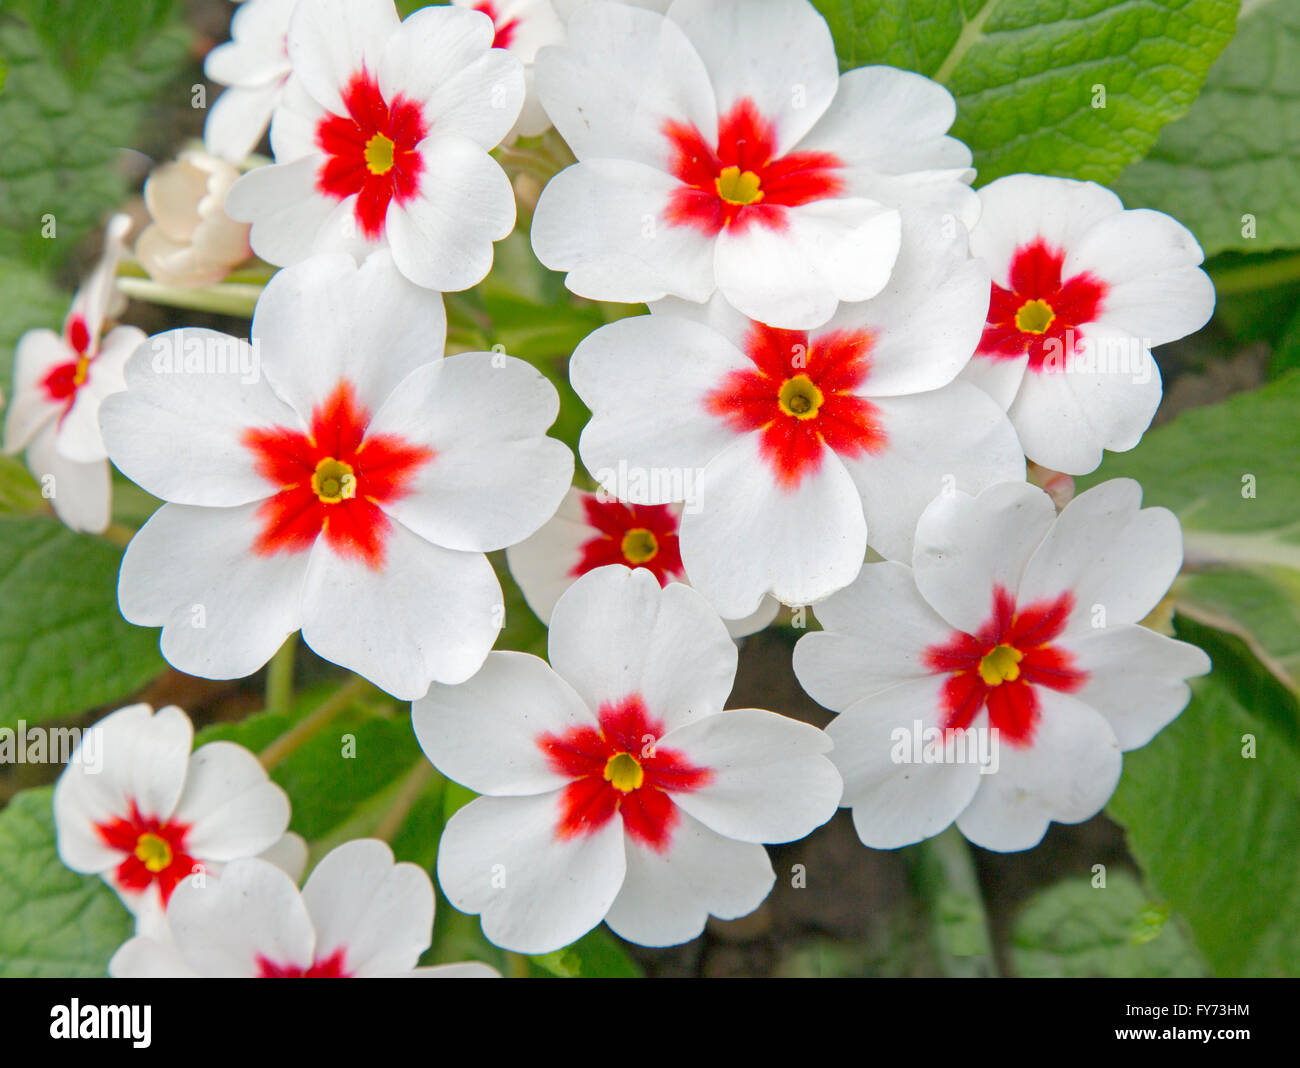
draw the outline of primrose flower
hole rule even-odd
[[[814,727],[760,709],[721,710],[733,683],[738,653],[722,622],[697,592],[677,582],[661,588],[649,570],[609,566],[587,573],[560,598],[550,619],[549,666],[534,655],[492,652],[480,672],[459,687],[436,686],[413,707],[413,724],[423,750],[443,773],[483,795],[456,813],[443,830],[438,859],[438,881],[454,906],[479,915],[489,940],[518,952],[542,953],[566,946],[604,920],[619,936],[647,945],[672,945],[698,936],[709,914],[732,919],[758,908],[776,879],[761,843],[800,839],[833,815],[842,786],[828,759],[826,736]]]
[[[193,875],[213,876],[224,862],[269,852],[291,867],[302,842],[285,834],[290,816],[289,800],[248,750],[227,741],[210,742],[192,753],[193,727],[186,713],[172,705],[156,712],[147,704],[137,704],[116,711],[89,729],[55,786],[53,804],[58,854],[65,865],[75,871],[102,876],[137,917],[140,930],[156,930],[161,915],[179,885]]]
[[[157,336],[126,365],[127,388],[103,413],[104,434],[117,467],[166,503],[137,534],[126,551],[119,581],[119,605],[128,621],[162,628],[162,654],[182,671],[209,678],[242,678],[262,666],[295,629],[319,655],[357,671],[400,699],[421,697],[431,681],[458,682],[478,671],[502,624],[502,591],[485,553],[520,541],[552,515],[572,479],[572,454],[544,433],[559,409],[555,390],[536,369],[498,353],[468,353],[442,358],[445,319],[440,297],[403,280],[385,251],[357,266],[347,255],[323,255],[277,273],[265,288],[254,315],[251,344],[210,331],[185,328]]]
[[[515,223],[515,203],[508,177],[488,153],[510,131],[522,107],[525,83],[519,58],[493,46],[494,24],[484,13],[446,6],[423,7],[400,23],[392,0],[298,0],[290,22],[288,47],[293,73],[273,120],[271,137],[276,163],[250,171],[231,188],[225,207],[232,218],[253,223],[250,238],[254,251],[269,262],[287,266],[321,251],[347,251],[359,259],[379,249],[389,249],[400,273],[418,285],[441,291],[462,290],[479,282],[492,266],[493,242],[507,236]]]
[[[532,536],[506,550],[508,565],[530,608],[546,624],[557,600],[576,579],[596,568],[613,564],[648,570],[662,586],[674,581],[688,583],[679,550],[680,505],[634,505],[609,497],[605,492],[589,493],[571,488],[554,517]],[[732,637],[741,637],[763,629],[776,617],[780,603],[767,597],[753,615],[741,620],[724,620]]]
[[[289,23],[297,0],[245,0],[231,20],[231,40],[212,49],[204,59],[204,73],[209,80],[227,86],[210,108],[204,125],[204,142],[208,151],[234,165],[243,163],[267,131],[273,113],[283,97],[285,87],[292,70],[287,47]]]
[[[109,973],[118,978],[289,978],[414,977],[473,978],[500,977],[496,971],[480,962],[417,968],[419,957],[430,945],[435,903],[430,877],[414,863],[395,863],[391,848],[377,839],[360,839],[340,845],[322,859],[300,891],[284,871],[259,859],[238,860],[227,866],[218,878],[179,886],[166,913],[166,931],[158,937],[135,937],[122,946],[109,963]]]
[[[1052,820],[1074,824],[1100,812],[1119,782],[1122,752],[1141,747],[1179,714],[1190,697],[1185,680],[1211,669],[1204,651],[1138,625],[1159,603],[1182,565],[1181,532],[1176,517],[1164,508],[1140,509],[1141,487],[1130,479],[1111,480],[1075,497],[1058,516],[1048,493],[1024,483],[997,484],[974,498],[961,493],[935,499],[919,520],[912,568],[893,562],[866,565],[857,581],[816,608],[824,631],[804,636],[794,650],[795,675],[811,697],[841,714],[828,728],[859,837],[873,848],[895,848],[937,834],[954,821],[967,839],[990,850],[1011,851],[1034,847]]]
[[[106,320],[122,311],[126,301],[115,283],[116,266],[125,254],[124,240],[131,224],[127,215],[115,215],[107,224],[102,258],[76,294],[60,335],[48,329],[30,330],[20,338],[15,349],[13,394],[7,410],[4,431],[4,452],[12,454],[25,449],[28,468],[40,483],[60,520],[73,530],[99,533],[107,528],[110,518],[111,475],[98,422],[99,406],[105,397],[123,388],[122,367],[129,356],[146,336],[133,326],[117,326],[100,340]]]
[[[540,196],[531,230],[535,252],[546,266],[568,273],[567,284],[576,294],[602,300],[649,302],[671,295],[702,303],[716,292],[749,317],[782,328],[813,329],[829,320],[838,301],[864,301],[885,287],[898,252],[902,206],[949,214],[952,232],[974,221],[978,202],[967,184],[973,176],[969,149],[946,134],[956,114],[949,91],[920,75],[884,67],[863,67],[841,76],[826,20],[804,0],[678,0],[663,15],[636,7],[599,2],[581,8],[569,20],[567,44],[539,51],[536,62],[538,92],[550,118],[579,161],[553,178]]]
[[[971,234],[971,252],[990,266],[993,282],[986,326],[966,375],[1007,409],[1029,460],[1068,474],[1087,474],[1100,464],[1104,449],[1122,451],[1134,448],[1151,422],[1163,392],[1160,373],[1150,349],[1199,330],[1212,316],[1216,298],[1212,282],[1200,266],[1204,254],[1192,234],[1169,215],[1149,210],[1125,210],[1116,194],[1095,183],[1032,175],[1011,175],[979,190],[983,214]]]
[[[936,227],[909,214],[903,250],[886,290],[868,302],[841,305],[831,321],[811,331],[782,330],[745,318],[717,297],[705,307],[674,300],[656,303],[651,315],[620,320],[598,329],[577,347],[569,367],[573,387],[594,414],[579,442],[583,462],[602,484],[622,471],[681,472],[683,477],[628,478],[625,495],[639,505],[681,500],[690,474],[694,504],[681,517],[680,552],[690,580],[726,618],[743,618],[756,610],[765,593],[791,605],[811,604],[853,581],[869,546],[888,558],[909,557],[916,519],[935,494],[1025,478],[1024,461],[1013,429],[996,403],[966,382],[954,381],[978,341],[986,305],[987,273]]]

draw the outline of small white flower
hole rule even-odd
[[[1106,482],[1074,498],[1058,516],[1049,494],[1025,483],[1003,483],[974,496],[937,497],[919,520],[912,568],[893,562],[866,565],[857,581],[816,608],[824,631],[804,636],[794,650],[794,672],[810,696],[841,714],[828,728],[859,837],[872,848],[895,848],[937,834],[954,821],[971,842],[998,851],[1027,850],[1041,839],[1051,820],[1074,824],[1098,813],[1119,783],[1122,751],[1142,747],[1186,706],[1190,691],[1184,680],[1211,669],[1204,651],[1138,625],[1164,596],[1182,564],[1181,532],[1175,515],[1162,508],[1140,509],[1141,487],[1130,479]]]
[[[762,709],[721,710],[733,683],[738,653],[724,626],[699,593],[679,583],[661,588],[648,570],[609,566],[587,573],[561,597],[552,614],[549,644],[550,665],[525,653],[493,652],[478,674],[458,687],[436,686],[412,708],[416,734],[425,753],[446,775],[484,795],[449,820],[440,843],[437,876],[450,901],[461,911],[481,914],[484,933],[495,943],[520,952],[543,953],[568,945],[603,920],[620,936],[646,945],[669,945],[697,937],[710,914],[732,919],[758,908],[776,879],[761,842],[795,841],[829,819],[840,798],[841,781],[826,757],[827,737],[815,728]]]
[[[507,175],[489,154],[515,124],[525,95],[520,59],[492,45],[494,26],[485,14],[448,6],[424,7],[400,23],[392,0],[298,0],[291,19],[287,45],[294,70],[273,120],[271,137],[276,163],[250,171],[232,187],[225,204],[231,218],[253,223],[250,238],[255,253],[272,263],[289,266],[319,252],[346,251],[358,258],[388,248],[401,273],[416,284],[441,291],[462,290],[479,282],[491,268],[494,242],[508,235],[515,223],[515,201]]]
[[[385,251],[358,266],[346,255],[322,255],[276,273],[257,302],[251,343],[191,327],[154,337],[126,366],[127,389],[104,408],[102,423],[111,456],[121,471],[166,503],[137,534],[126,551],[118,586],[122,615],[136,624],[162,627],[161,652],[182,671],[210,678],[244,677],[263,665],[295,629],[319,655],[357,671],[397,697],[415,699],[434,681],[459,682],[477,671],[502,626],[502,591],[485,554],[533,534],[554,512],[572,478],[572,454],[544,433],[558,412],[558,394],[539,372],[522,361],[487,352],[441,357],[446,325],[440,297],[403,280]]]
[[[990,267],[993,282],[987,324],[966,375],[1008,410],[1029,460],[1066,474],[1085,474],[1099,466],[1104,449],[1122,451],[1134,448],[1151,422],[1163,392],[1160,373],[1150,349],[1199,330],[1214,313],[1214,284],[1200,267],[1204,256],[1192,233],[1166,214],[1149,210],[1125,210],[1116,194],[1095,183],[1032,175],[1011,175],[979,190],[982,214],[971,235],[971,251]]]
[[[53,802],[58,852],[63,863],[75,871],[103,876],[138,919],[138,931],[156,930],[160,915],[179,884],[193,876],[207,878],[220,871],[222,863],[268,851],[288,868],[302,861],[302,842],[285,835],[290,816],[289,800],[248,750],[226,741],[211,742],[192,753],[193,727],[186,713],[173,705],[155,712],[146,704],[121,708],[91,728],[93,741],[83,740],[55,786]],[[87,758],[93,744],[94,760]]]
[[[28,467],[41,484],[58,517],[73,530],[101,533],[110,521],[111,476],[98,421],[99,406],[105,397],[123,388],[122,367],[129,356],[146,336],[133,326],[117,326],[100,340],[105,320],[121,312],[126,302],[115,282],[116,267],[125,254],[124,240],[131,224],[127,215],[115,215],[108,223],[101,260],[76,294],[60,335],[48,329],[30,330],[19,339],[15,351],[13,395],[7,411],[4,432],[4,451],[11,454],[25,449]]]
[[[222,281],[233,268],[249,258],[248,225],[228,218],[223,206],[227,191],[238,177],[238,171],[228,163],[204,152],[184,151],[179,158],[154,170],[144,185],[144,199],[153,221],[141,234],[134,245],[137,259],[154,280],[166,286],[199,288]]]
[[[230,863],[218,877],[197,885],[187,882],[177,889],[166,912],[166,931],[159,937],[137,937],[124,944],[110,961],[109,972],[113,977],[328,978],[412,976],[458,978],[500,977],[496,971],[481,962],[417,968],[419,957],[430,945],[435,903],[430,877],[414,863],[396,863],[389,847],[383,841],[362,838],[339,846],[321,860],[300,892],[292,879],[277,867],[256,858]]]
[[[291,15],[298,0],[246,0],[231,20],[231,40],[212,49],[205,58],[204,73],[208,79],[228,87],[213,104],[205,121],[204,138],[208,151],[234,165],[242,163],[262,138],[281,99],[292,68],[287,50],[287,36]]]

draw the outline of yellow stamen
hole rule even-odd
[[[1020,675],[1019,663],[1024,656],[1018,649],[1006,644],[1000,644],[982,658],[979,665],[980,676],[987,685],[995,686],[1005,682],[1015,681]]]
[[[640,764],[628,752],[620,752],[609,759],[604,770],[603,777],[616,789],[622,792],[628,792],[640,788],[644,780],[644,772]]]
[[[800,374],[787,379],[782,385],[778,395],[779,406],[785,414],[804,420],[816,418],[825,397],[817,385],[806,375]]]
[[[722,169],[717,178],[715,183],[718,194],[722,199],[732,204],[745,205],[755,203],[763,198],[759,175],[752,171],[742,171],[736,166],[730,166]]]
[[[1015,321],[1017,328],[1022,331],[1037,334],[1044,334],[1056,317],[1052,308],[1046,301],[1039,299],[1033,299],[1023,304],[1016,314]]]
[[[77,361],[74,372],[73,382],[75,386],[80,387],[86,380],[88,376],[88,368],[90,361],[90,356],[81,356]]]
[[[394,154],[395,146],[393,140],[382,134],[376,133],[367,142],[364,152],[364,157],[368,170],[375,175],[384,175],[394,166]]]
[[[346,499],[352,499],[356,493],[356,479],[352,468],[349,464],[327,456],[319,462],[311,480],[312,489],[323,503],[337,503]]]
[[[171,848],[165,839],[151,832],[145,832],[139,837],[135,851],[135,855],[151,873],[158,873],[171,866],[173,855]]]
[[[657,554],[659,547],[653,532],[646,528],[634,528],[627,531],[622,540],[621,549],[625,559],[634,564],[641,564],[647,562]]]

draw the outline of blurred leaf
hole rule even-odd
[[[21,718],[32,724],[70,715],[125,697],[166,668],[159,653],[157,631],[127,624],[118,613],[116,586],[122,551],[93,536],[74,534],[54,520],[0,517],[0,678],[5,679],[5,703],[0,712],[0,726],[12,726]]]
[[[1006,949],[1016,974],[1022,977],[1133,978],[1202,977],[1207,970],[1176,923],[1169,922],[1169,910],[1152,904],[1135,878],[1122,870],[1108,873],[1105,887],[1094,887],[1088,877],[1066,879],[1037,894],[1017,915]]]
[[[81,85],[87,84],[105,58],[111,54],[128,54],[147,36],[161,27],[173,12],[174,0],[130,0],[124,3],[101,0],[15,0],[14,10],[22,14],[51,56]]]
[[[19,792],[0,814],[0,977],[104,977],[109,959],[132,934],[132,917],[101,878],[75,873],[64,866],[57,854],[52,810],[52,786]]]
[[[1128,207],[1151,207],[1170,213],[1194,231],[1208,255],[1228,248],[1255,251],[1300,247],[1300,172],[1295,165],[1300,153],[1300,6],[1292,0],[1250,0],[1243,4],[1238,34],[1208,74],[1202,93],[1186,116],[1166,128],[1147,157],[1124,172],[1115,186]],[[1254,216],[1255,236],[1243,235],[1246,214]]]
[[[20,337],[30,329],[47,328],[58,334],[71,302],[71,296],[58,290],[44,273],[17,261],[0,257],[0,293],[4,294],[4,313],[0,317],[0,389],[8,399],[12,377],[14,349]]]
[[[1274,348],[1273,355],[1268,368],[1270,378],[1278,378],[1292,371],[1300,370],[1300,300],[1294,304],[1295,310]]]
[[[1177,619],[1176,635],[1209,649],[1216,665],[1212,675],[1193,682],[1193,698],[1187,709],[1146,746],[1124,755],[1124,775],[1107,811],[1126,828],[1129,846],[1154,891],[1186,920],[1197,946],[1217,977],[1300,975],[1300,929],[1293,920],[1300,911],[1300,756],[1295,733],[1300,714],[1295,695],[1260,666],[1240,644],[1188,619]]]
[[[614,936],[603,927],[599,927],[564,949],[548,954],[530,957],[534,974],[568,978],[637,978],[643,975],[641,968],[628,956]]]
[[[1238,0],[1158,0],[1142,4],[1126,0],[815,0],[832,27],[842,68],[882,63],[920,72],[947,85],[957,99],[958,117],[951,133],[972,147],[981,184],[1010,173],[1029,172],[1108,182],[1149,150],[1164,125],[1184,114],[1193,102],[1210,66],[1232,37]],[[1093,107],[1097,87],[1105,87],[1105,107]]]

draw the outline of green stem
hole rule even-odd
[[[297,645],[297,634],[291,634],[272,658],[268,666],[265,693],[265,711],[277,714],[283,714],[289,711],[293,693],[294,658]]]
[[[996,975],[996,965],[989,925],[969,845],[954,825],[937,836],[909,848],[907,856],[913,883],[928,909],[931,926],[931,943],[945,974],[956,977]]]
[[[118,287],[129,297],[154,304],[229,315],[251,319],[258,298],[263,290],[261,285],[242,283],[224,283],[202,289],[187,289],[165,286],[150,279],[124,276],[118,278]]]
[[[1256,264],[1247,264],[1210,271],[1216,292],[1220,296],[1231,295],[1279,287],[1300,281],[1300,253]]]
[[[511,951],[505,951],[506,978],[528,978],[530,974],[530,964],[527,956]]]
[[[441,785],[442,779],[430,762],[422,755],[401,782],[392,802],[375,825],[373,836],[389,842],[405,823],[412,807],[428,785],[436,780]]]
[[[358,676],[353,676],[315,709],[259,753],[259,759],[265,769],[270,771],[326,726],[332,718],[344,709],[356,698],[366,691],[369,685],[366,680]]]

